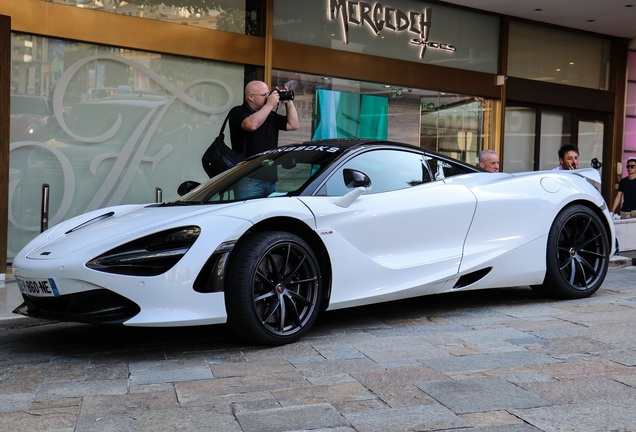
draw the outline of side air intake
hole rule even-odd
[[[488,267],[462,276],[460,278],[456,283],[453,288],[454,289],[462,288],[471,285],[485,277],[492,269],[492,267]]]

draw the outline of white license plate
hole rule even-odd
[[[22,293],[28,295],[38,297],[50,297],[59,296],[59,292],[54,280],[52,278],[35,280],[29,279],[24,279],[16,277],[16,281],[19,288]]]

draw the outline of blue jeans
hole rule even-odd
[[[252,178],[242,178],[236,185],[234,189],[235,199],[259,198],[266,197],[275,192],[276,192],[276,183]]]

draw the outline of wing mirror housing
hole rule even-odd
[[[343,177],[345,184],[347,188],[352,189],[362,187],[367,189],[371,187],[371,181],[369,177],[363,172],[353,169],[343,169]]]
[[[184,195],[200,185],[200,183],[199,182],[187,180],[180,184],[177,190],[177,192],[180,196]]]

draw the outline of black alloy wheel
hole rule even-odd
[[[577,204],[568,207],[558,214],[550,230],[547,245],[547,263],[546,276],[543,284],[533,288],[539,293],[549,297],[565,299],[575,299],[587,297],[595,293],[599,289],[605,278],[609,264],[610,244],[606,228],[598,215],[586,206]]]
[[[225,293],[228,323],[237,336],[248,341],[269,345],[281,345],[296,341],[308,331],[315,320],[320,309],[321,289],[320,267],[315,255],[307,243],[296,235],[285,232],[256,232],[235,246],[230,267],[230,277]]]

